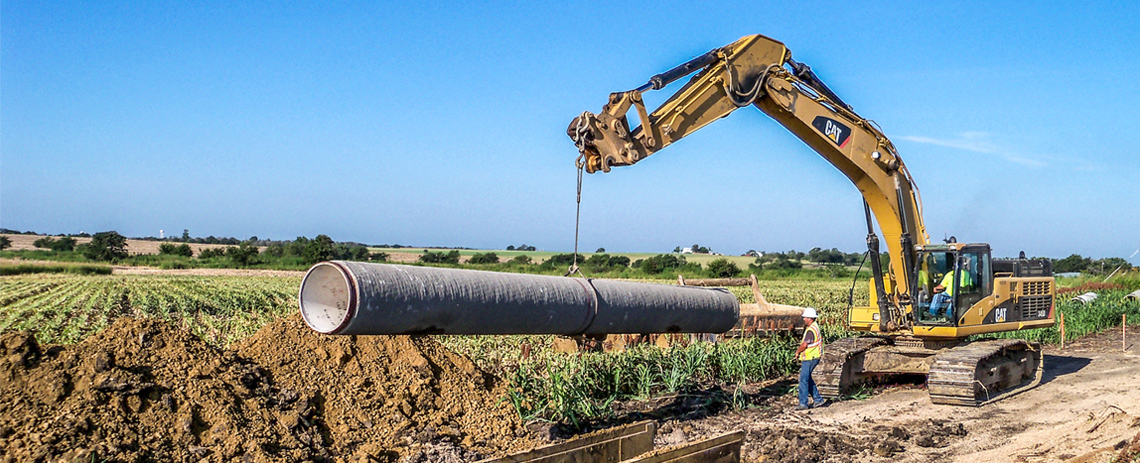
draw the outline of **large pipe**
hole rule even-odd
[[[732,328],[739,318],[739,305],[735,295],[722,288],[702,288],[608,280],[589,279],[341,261],[316,263],[307,273],[300,288],[300,308],[304,319],[311,328],[321,333],[349,335],[452,334],[534,334],[589,335],[635,333],[722,333]]]

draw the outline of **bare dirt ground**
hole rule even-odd
[[[884,387],[865,400],[848,400],[810,411],[794,411],[795,399],[789,394],[769,394],[770,390],[748,390],[748,399],[755,407],[737,411],[701,410],[699,406],[685,412],[668,411],[658,434],[658,445],[670,445],[693,441],[740,429],[748,432],[743,451],[744,461],[833,462],[1054,462],[1063,461],[1086,462],[1134,461],[1140,451],[1140,335],[1128,335],[1126,353],[1121,350],[1121,332],[1117,329],[1067,345],[1065,349],[1046,348],[1042,385],[983,407],[972,408],[932,404],[922,385]],[[655,417],[662,409],[678,409],[679,398],[629,418]],[[783,389],[792,385],[786,380]]]

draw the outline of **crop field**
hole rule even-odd
[[[601,423],[624,420],[642,404],[698,404],[691,421],[716,432],[744,427],[758,421],[749,416],[790,408],[798,366],[792,354],[799,340],[790,335],[705,342],[683,339],[666,349],[642,343],[617,351],[589,351],[565,354],[554,349],[555,335],[486,336],[322,336],[310,331],[296,315],[295,295],[302,279],[298,276],[110,275],[37,274],[0,276],[0,331],[9,346],[22,347],[18,331],[32,331],[35,342],[63,345],[42,352],[75,349],[94,363],[48,354],[39,361],[59,370],[36,381],[35,390],[59,390],[54,378],[98,373],[99,357],[125,375],[154,370],[174,397],[237,413],[258,400],[248,401],[241,407],[224,404],[230,392],[193,392],[204,387],[261,393],[264,405],[309,387],[323,388],[323,396],[366,388],[359,395],[326,401],[325,412],[306,411],[344,439],[336,453],[353,453],[348,436],[372,424],[373,439],[407,454],[406,441],[391,437],[403,429],[420,430],[450,422],[447,429],[472,435],[510,428],[511,436],[484,440],[481,452],[503,452],[493,446],[531,445],[521,423],[551,423],[568,430],[585,430]],[[815,281],[759,281],[759,288],[769,302],[819,308],[824,337],[830,342],[851,334],[843,326],[848,302],[865,305],[869,289],[862,277],[854,284],[847,278]],[[1086,305],[1058,297],[1057,310],[1066,314],[1066,341],[1079,343],[1115,325],[1126,315],[1132,325],[1140,323],[1140,302],[1122,300],[1126,290],[1100,291],[1100,299]],[[163,406],[131,407],[130,397],[94,408],[82,392],[63,398],[67,413],[87,413],[87,420],[106,430],[128,429],[145,414],[165,415]],[[878,414],[860,400],[912,400],[904,392],[885,398],[861,391],[863,397],[842,401],[831,413],[843,420],[846,412],[861,419]],[[1060,340],[1058,326],[1001,335],[1045,342],[1053,349]],[[16,420],[48,420],[58,414],[49,407],[39,414],[16,416],[1,424],[14,430]],[[366,420],[351,416],[359,409],[336,406],[348,403],[373,407]],[[749,287],[731,287],[741,302],[753,302]],[[73,387],[115,388],[114,384],[82,380]],[[82,442],[86,433],[68,431],[59,442]],[[114,455],[132,447],[123,445],[97,451],[99,455]],[[313,430],[303,426],[286,429],[301,439]],[[248,410],[230,420],[259,422]],[[452,405],[467,399],[475,400],[464,412]],[[109,439],[130,443],[130,432]],[[1060,362],[1063,372],[1065,358],[1051,357],[1047,366]],[[16,434],[26,448],[34,438]],[[250,439],[246,434],[234,431],[235,441]],[[258,382],[278,385],[250,390]],[[126,397],[134,393],[130,384],[120,393]],[[149,345],[150,335],[166,341]],[[211,345],[212,349],[197,348],[195,342]],[[1067,379],[1050,381],[1055,389]],[[917,401],[929,404],[923,391]],[[259,377],[259,368],[273,373]],[[489,375],[474,374],[477,367]]]
[[[119,317],[156,317],[174,321],[208,342],[223,346],[252,334],[268,322],[294,311],[300,278],[281,277],[169,276],[132,275],[119,276],[102,275],[35,274],[3,277],[0,284],[0,331],[33,330],[39,342],[67,344],[74,343],[103,328]]]
[[[553,336],[440,336],[438,341],[509,383],[509,400],[521,417],[570,422],[607,415],[610,402],[689,390],[717,384],[741,384],[789,375],[796,366],[790,354],[797,340],[787,337],[762,338],[682,345],[667,349],[639,345],[619,352],[592,352],[569,356],[552,350]],[[33,330],[38,341],[47,344],[72,344],[107,326],[118,317],[159,318],[174,322],[211,344],[224,348],[251,335],[272,321],[295,312],[299,277],[38,274],[6,276],[0,289],[0,331]],[[759,281],[760,289],[769,302],[819,308],[824,336],[830,340],[854,334],[844,328],[845,311],[850,298],[856,304],[867,304],[868,288],[862,278],[852,287],[850,279],[807,281]],[[1140,304],[1123,302],[1124,290],[1106,291],[1095,303],[1084,305],[1059,298],[1058,311],[1067,315],[1066,337],[1069,341],[1119,324],[1121,313],[1140,323]],[[1060,342],[1059,326],[1035,330],[998,334],[1055,344]],[[754,302],[749,287],[729,288],[744,303]],[[659,283],[674,283],[670,280],[655,280]]]

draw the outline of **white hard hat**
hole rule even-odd
[[[818,318],[816,311],[814,308],[809,307],[804,310],[802,317],[807,318],[811,318],[813,319]]]

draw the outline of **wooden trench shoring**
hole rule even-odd
[[[738,463],[745,434],[741,430],[688,444],[654,450],[653,443],[657,427],[654,421],[643,421],[601,431],[505,457],[483,460],[478,463]]]

